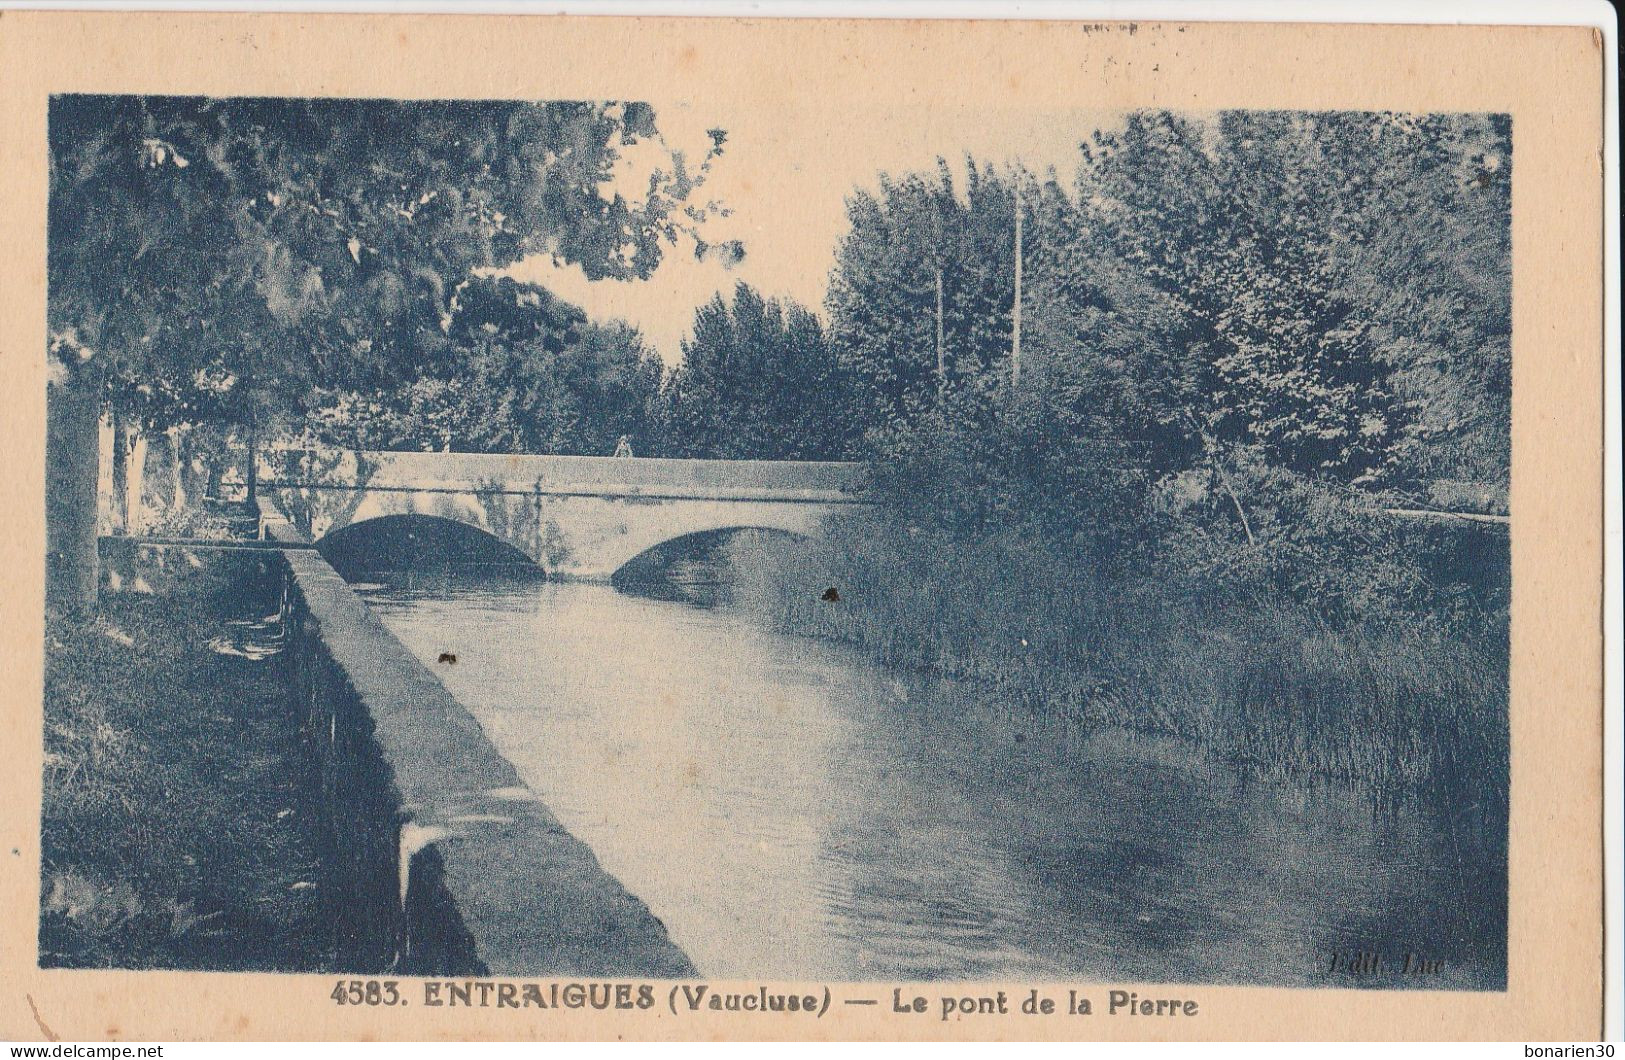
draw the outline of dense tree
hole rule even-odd
[[[1014,263],[1011,224],[1015,210],[1013,182],[967,159],[963,200],[946,163],[940,161],[935,175],[909,174],[899,178],[881,177],[878,192],[858,191],[847,202],[850,230],[840,243],[826,301],[832,345],[859,389],[860,404],[851,411],[867,427],[896,422],[915,409],[930,407],[939,392],[1000,362],[1009,352]]]
[[[648,276],[666,247],[693,232],[713,208],[694,197],[725,137],[714,131],[710,155],[692,173],[679,153],[653,174],[643,199],[633,202],[612,187],[611,171],[626,146],[654,138],[655,114],[644,104],[392,101],[60,96],[51,101],[49,246],[52,422],[50,567],[53,602],[73,608],[94,592],[94,539],[64,505],[84,503],[85,450],[96,451],[96,416],[104,399],[122,406],[140,386],[172,395],[175,414],[215,412],[254,424],[273,410],[295,408],[311,385],[362,389],[403,385],[450,355],[446,324],[458,286],[472,272],[541,252],[578,265],[592,278]]]
[[[468,280],[455,291],[445,329],[449,348],[487,338],[496,339],[507,345],[538,348],[555,354],[579,340],[580,330],[588,318],[579,307],[558,298],[545,288],[520,282],[502,275],[479,275]],[[453,356],[450,363],[454,367],[458,358]]]
[[[1458,468],[1461,477],[1504,482],[1508,386],[1508,131],[1503,120],[1485,116],[1228,112],[1208,118],[1144,111],[1088,143],[1074,192],[1022,172],[998,174],[971,162],[962,195],[946,170],[882,180],[878,194],[858,193],[849,202],[850,231],[841,244],[828,298],[833,343],[887,423],[929,406],[936,386],[1000,367],[1010,348],[1016,187],[1026,223],[1024,360],[1032,386],[1088,422],[1096,436],[1133,438],[1153,448],[1162,467],[1226,463],[1237,447],[1260,447],[1272,465],[1359,485],[1395,485]],[[937,278],[942,277],[942,311],[935,304]]]
[[[589,324],[582,332],[581,339],[558,364],[563,390],[569,396],[568,415],[561,418],[553,441],[541,443],[547,448],[537,450],[595,455],[613,455],[622,436],[627,439],[635,455],[655,456],[664,452],[663,422],[665,369],[662,361],[637,330],[621,321]]]
[[[1345,240],[1352,296],[1371,303],[1383,359],[1392,366],[1395,394],[1407,407],[1406,432],[1396,455],[1394,482],[1441,506],[1506,510],[1510,470],[1511,374],[1511,128],[1507,115],[1388,115],[1330,140],[1331,163],[1358,172],[1361,159],[1371,168],[1359,187],[1368,198],[1367,224]]]
[[[1259,446],[1272,465],[1356,484],[1394,484],[1421,471],[1417,444],[1436,447],[1441,420],[1465,430],[1506,422],[1504,371],[1509,302],[1505,166],[1486,166],[1484,157],[1506,158],[1505,130],[1480,117],[1230,112],[1205,120],[1160,112],[1131,115],[1120,131],[1095,136],[1079,179],[1078,200],[1094,252],[1081,271],[1100,270],[1099,288],[1116,288],[1108,302],[1132,306],[1145,353],[1132,373],[1185,421],[1193,448]],[[1506,455],[1490,431],[1475,442],[1490,465]]]
[[[1377,562],[1373,542],[1399,557],[1385,533],[1357,528],[1372,508],[1399,497],[1504,505],[1509,411],[1509,128],[1494,116],[1228,112],[1204,117],[1145,111],[1092,138],[1072,187],[1016,169],[999,174],[974,164],[961,194],[943,171],[883,180],[878,194],[854,195],[829,294],[832,343],[875,407],[869,446],[880,462],[875,481],[908,526],[933,525],[954,535],[1014,535],[1079,569],[1113,553],[1163,554],[1221,586],[1254,579],[1324,599],[1405,595],[1426,579],[1404,562]],[[1022,378],[1013,386],[1014,214],[1019,201],[1023,223]],[[937,371],[935,325],[940,319],[946,353]],[[945,277],[942,312],[934,304],[936,276]],[[1327,570],[1340,571],[1347,592],[1330,587]]]
[[[485,274],[470,279],[456,292],[445,328],[446,342],[440,358],[415,379],[397,386],[327,391],[317,394],[306,422],[320,442],[356,448],[603,455],[613,452],[620,436],[627,436],[639,452],[655,446],[662,377],[661,363],[634,328],[619,322],[593,323],[582,310],[539,287]]]
[[[480,279],[459,295],[448,356],[449,366],[393,388],[325,391],[315,395],[305,426],[320,444],[365,449],[610,455],[623,435],[640,454],[656,448],[663,369],[636,329],[619,322],[591,323],[578,308],[559,301],[543,290],[506,280]]]
[[[851,407],[845,376],[837,363],[817,317],[801,305],[765,298],[747,284],[739,283],[729,304],[719,294],[697,311],[691,338],[683,343],[683,362],[672,374],[667,387],[667,444],[676,455],[715,458],[790,459],[832,459],[843,455],[856,428],[843,413]]]

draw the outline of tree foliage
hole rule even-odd
[[[913,410],[929,407],[936,392],[955,381],[974,378],[1000,363],[1009,347],[1014,253],[1009,234],[1014,213],[1011,181],[967,159],[964,195],[960,195],[947,162],[939,162],[937,173],[880,178],[878,192],[856,191],[847,202],[850,229],[839,245],[826,303],[833,347],[857,388],[851,413],[867,428],[898,422]]]
[[[1095,135],[1079,177],[1077,202],[1094,247],[1090,262],[1130,271],[1138,299],[1155,298],[1164,311],[1135,313],[1149,328],[1135,378],[1156,382],[1165,416],[1177,412],[1202,445],[1260,446],[1272,464],[1355,484],[1405,484],[1420,472],[1417,449],[1438,444],[1441,422],[1466,426],[1449,408],[1470,403],[1478,427],[1505,420],[1498,370],[1483,363],[1504,360],[1508,314],[1507,199],[1510,147],[1506,125],[1480,116],[1231,112],[1204,119],[1155,112],[1130,115],[1120,131]],[[1488,435],[1473,440],[1490,463],[1505,458],[1505,444]],[[1472,327],[1459,329],[1452,318],[1474,300]]]
[[[452,355],[447,327],[458,287],[475,269],[498,267],[539,252],[579,266],[590,278],[648,277],[667,248],[694,231],[713,207],[693,199],[724,139],[720,133],[695,173],[675,151],[636,202],[614,188],[611,176],[622,151],[657,135],[653,109],[639,103],[249,99],[60,95],[51,104],[50,309],[52,335],[69,371],[95,363],[117,401],[140,401],[138,387],[150,386],[155,418],[251,413],[255,402],[297,407],[310,386],[385,387],[408,382]]]
[[[623,435],[637,452],[649,452],[657,443],[662,365],[635,329],[619,322],[593,323],[579,308],[559,300],[546,291],[505,278],[478,277],[456,292],[441,361],[411,381],[396,386],[322,391],[307,420],[319,443],[365,449],[610,455]]]
[[[697,311],[691,338],[683,343],[683,360],[667,382],[667,444],[673,455],[715,458],[798,459],[830,459],[842,456],[852,431],[842,414],[849,408],[844,379],[816,315],[796,303],[767,298],[745,283],[738,284],[729,303],[718,295]]]
[[[1074,182],[971,163],[957,188],[948,170],[881,179],[878,191],[854,194],[828,300],[832,345],[869,409],[868,451],[878,458],[877,483],[903,526],[932,527],[971,540],[1015,534],[1069,569],[1143,561],[1172,574],[1200,567],[1210,589],[1278,591],[1364,609],[1375,599],[1410,600],[1429,580],[1421,544],[1364,526],[1387,503],[1460,503],[1504,511],[1509,460],[1510,124],[1499,116],[1257,112],[1187,115],[1158,111],[1131,114],[1085,143]],[[1013,383],[1014,215],[1018,202],[1023,222],[1022,375]]]

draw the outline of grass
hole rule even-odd
[[[151,549],[108,557],[123,591],[105,590],[95,619],[76,624],[48,622],[44,716],[45,750],[39,955],[42,966],[315,971],[330,966],[331,934],[323,908],[317,823],[306,756],[274,653],[277,628],[261,621],[276,610],[278,582],[269,576],[266,556]]]
[[[1508,781],[1507,664],[1504,633],[1477,641],[1396,612],[1382,622],[1333,627],[1306,608],[1276,601],[1232,600],[1222,607],[1196,605],[1158,584],[1111,587],[1020,547],[970,549],[889,536],[877,527],[858,528],[818,542],[743,535],[728,547],[738,581],[733,598],[779,630],[856,644],[884,664],[978,682],[991,693],[1061,717],[1082,729],[1106,727],[1179,738],[1197,752],[1230,762],[1250,775],[1334,781],[1361,788],[1384,800],[1451,792],[1494,809],[1505,805]],[[835,587],[839,602],[824,598]]]

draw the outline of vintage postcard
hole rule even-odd
[[[1603,39],[1587,28],[776,19],[4,13],[0,18],[4,404],[4,924],[0,1032],[17,1039],[1076,1038],[1594,1038],[1601,1033]]]

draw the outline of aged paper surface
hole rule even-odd
[[[16,1039],[1589,1038],[1601,1033],[1601,41],[1587,28],[23,13],[4,14],[5,673],[1,1033]],[[1269,569],[1324,608],[1270,643],[1215,626],[1184,716],[1182,662],[1090,671],[1074,685],[1056,661],[1145,618],[1145,589],[1199,569],[1245,580]],[[234,615],[148,697],[188,716],[147,728],[94,714],[105,694],[174,648],[132,623],[189,577],[247,578],[220,603]],[[500,437],[516,388],[477,392],[501,371],[614,358],[651,375],[663,426],[608,416],[610,388],[566,416],[536,398]],[[755,532],[719,549],[776,620],[626,588],[671,542]],[[481,546],[546,572],[545,587],[459,590],[375,576],[380,560]],[[776,593],[845,542],[841,570],[874,561],[855,530],[894,501],[911,525],[883,554],[916,574],[832,585],[773,609]],[[209,768],[232,793],[218,842],[131,837]],[[708,412],[752,352],[829,341],[836,376],[768,375],[767,395]],[[169,515],[146,514],[142,476],[183,436],[248,459],[188,480],[207,458],[175,458]],[[1109,622],[1082,605],[1079,557],[1099,557],[1102,580],[1141,561],[1126,542],[1163,529]],[[58,541],[71,535],[73,464],[103,472],[88,569]],[[90,814],[99,738],[143,775]],[[93,370],[86,451],[53,412],[47,453],[47,378],[65,423]],[[1413,630],[1381,609],[1399,579],[1429,595]],[[636,143],[665,152],[605,194],[598,163],[617,171]],[[1034,484],[960,507],[965,475]],[[236,699],[286,687],[286,715],[245,715]],[[153,851],[122,870],[77,861],[86,849]],[[468,318],[484,288],[531,317]],[[219,499],[204,524],[182,520],[181,495]],[[980,620],[942,603],[944,583],[983,602]],[[954,542],[979,541],[975,561],[942,578]],[[263,757],[311,753],[310,777]],[[851,405],[833,401],[837,379],[863,378]]]

